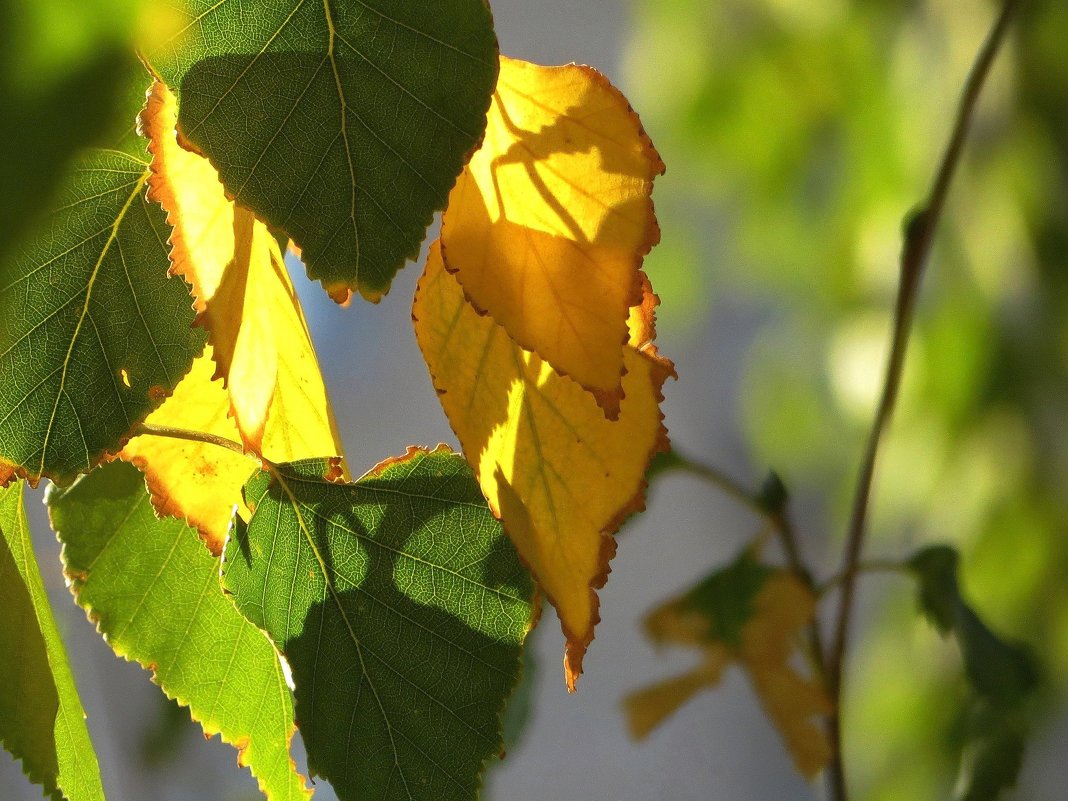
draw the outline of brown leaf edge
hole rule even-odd
[[[644,194],[647,208],[646,225],[643,240],[633,253],[634,275],[628,296],[628,308],[642,304],[648,281],[642,270],[645,256],[661,241],[661,231],[656,215],[652,194],[656,177],[665,174],[666,166],[642,124],[639,116],[624,94],[601,72],[590,65],[574,63],[559,65],[542,65],[517,59],[511,59],[552,71],[568,71],[576,69],[588,76],[594,84],[606,89],[608,94],[626,108],[626,115],[634,125],[632,132],[641,144],[643,156],[653,165],[654,177],[646,182]],[[615,421],[619,417],[621,403],[625,396],[622,386],[622,379],[627,373],[621,362],[620,383],[614,391],[605,391],[578,384],[594,398],[608,420]],[[448,206],[442,216],[439,244],[444,268],[456,278],[469,305],[482,317],[493,316],[473,300],[460,279],[460,268],[451,266],[447,254]],[[516,344],[530,353],[538,351],[515,338],[509,330],[494,320]],[[546,361],[560,377],[573,378],[546,359]],[[621,349],[627,346],[630,337],[628,331],[621,342]],[[492,98],[497,99],[499,94],[495,91]]]
[[[600,606],[597,591],[604,586],[611,571],[610,562],[615,555],[617,546],[614,535],[629,516],[644,510],[648,481],[643,477],[631,498],[623,504],[600,533],[602,538],[599,559],[600,569],[590,582],[592,616],[589,629],[581,634],[573,631],[561,620],[561,627],[565,636],[564,668],[566,684],[569,692],[576,692],[584,656],[594,637],[594,629],[600,621]],[[659,426],[657,435],[646,459],[645,470],[657,454],[672,449],[661,406],[664,402],[663,387],[668,378],[678,378],[674,363],[660,354],[653,342],[655,338],[655,311],[660,301],[644,271],[639,271],[640,283],[643,293],[640,305],[631,306],[632,313],[637,311],[641,345],[635,348],[640,356],[650,361],[651,371],[659,412]],[[536,582],[539,596],[546,599],[555,607],[556,601],[542,586],[535,572],[517,549],[517,554]],[[412,314],[413,323],[417,321],[414,305],[423,289],[425,271],[416,288]],[[507,526],[501,518],[500,510],[487,500],[490,510],[501,523],[507,534]],[[437,377],[427,369],[438,397],[446,391],[439,386]],[[450,428],[459,436],[450,420]],[[470,466],[472,460],[464,455]],[[563,375],[564,380],[574,380]],[[498,329],[504,329],[494,322]]]
[[[60,556],[68,588],[75,602],[85,613],[87,619],[94,627],[96,631],[118,657],[127,662],[134,663],[149,672],[151,681],[159,688],[163,695],[189,711],[190,717],[200,725],[207,740],[217,735],[221,741],[236,749],[236,760],[239,767],[248,769],[250,774],[256,779],[259,788],[269,800],[270,795],[260,779],[245,760],[245,754],[250,743],[248,736],[233,740],[227,739],[217,727],[198,720],[194,717],[189,703],[179,695],[171,693],[158,682],[156,674],[158,665],[152,662],[146,663],[132,657],[101,630],[101,616],[92,608],[81,603],[79,589],[86,579],[87,574],[71,569],[66,558],[66,544],[63,545]],[[289,761],[291,770],[301,779],[304,786],[302,795],[306,801],[312,798],[315,789],[308,787],[308,778],[299,772],[290,752]],[[292,739],[297,730],[295,723],[287,735],[287,747],[291,749]],[[275,668],[281,672],[281,664]]]

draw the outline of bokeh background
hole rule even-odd
[[[946,139],[966,71],[997,9],[990,0],[494,0],[502,52],[546,64],[578,61],[596,65],[628,94],[669,168],[654,194],[664,238],[646,266],[661,299],[660,342],[681,376],[667,387],[667,423],[677,447],[755,487],[770,466],[785,478],[806,554],[820,577],[834,572],[860,448],[879,387],[895,289],[902,218],[925,194]],[[925,542],[948,542],[962,550],[964,592],[995,630],[1028,643],[1042,662],[1044,681],[1018,798],[1062,799],[1068,749],[1068,145],[1068,6],[1058,0],[1025,1],[987,87],[923,288],[903,394],[878,472],[869,554],[897,558]],[[721,688],[698,697],[642,744],[628,740],[619,703],[629,690],[691,667],[695,654],[654,651],[639,632],[642,613],[727,561],[759,531],[759,520],[704,483],[675,473],[655,480],[646,513],[625,526],[579,693],[567,696],[561,674],[562,637],[550,610],[532,638],[528,721],[504,760],[489,771],[485,797],[491,801],[794,799],[821,796],[796,775],[741,672],[729,670]],[[845,709],[847,767],[858,799],[948,798],[958,769],[964,687],[957,650],[917,617],[912,584],[898,576],[863,577]],[[259,796],[229,747],[204,738],[185,712],[165,702],[139,667],[117,660],[71,602],[59,571],[57,546],[36,496],[29,501],[43,570],[68,644],[111,801],[249,801]],[[380,306],[334,307],[316,285],[298,281],[354,472],[414,444],[456,443],[439,408],[411,330],[408,307],[420,267],[409,265]],[[0,754],[0,800],[40,799],[8,756]],[[316,798],[334,798],[323,784]]]

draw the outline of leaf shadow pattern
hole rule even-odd
[[[317,465],[287,465],[254,477],[245,490],[255,513],[247,525],[237,525],[224,565],[224,582],[244,615],[267,631],[290,663],[295,687],[297,721],[308,751],[310,770],[330,781],[341,799],[472,799],[476,796],[484,761],[501,750],[500,711],[518,676],[520,648],[530,623],[532,590],[526,572],[485,504],[463,459],[442,449],[430,453],[419,450],[385,464],[354,484],[334,484],[315,479]]]
[[[660,238],[651,200],[653,180],[665,166],[623,96],[601,74],[586,66],[543,67],[502,57],[500,81],[490,109],[484,143],[459,178],[442,221],[441,249],[446,268],[458,278],[470,303],[481,313],[491,315],[523,349],[539,353],[559,374],[570,376],[593,394],[609,419],[617,418],[622,397],[623,346],[627,341],[628,308],[643,302],[642,260]]]
[[[456,177],[482,133],[488,101],[497,74],[496,43],[486,6],[479,0],[437,0],[433,14],[419,11],[429,3],[387,4],[378,28],[369,24],[376,12],[366,3],[368,22],[342,18],[328,32],[320,4],[308,4],[272,21],[266,11],[260,26],[281,25],[257,52],[220,54],[210,26],[204,26],[184,45],[199,55],[191,65],[161,53],[159,71],[181,94],[179,128],[185,143],[211,160],[231,196],[276,228],[284,230],[301,249],[311,277],[319,280],[337,298],[356,288],[372,301],[380,298],[405,260],[415,260],[433,214],[444,206]],[[449,29],[435,38],[419,30],[445,21]],[[408,26],[389,17],[414,16],[420,21]],[[226,6],[211,11],[216,17],[234,13]],[[233,21],[247,28],[247,18]]]

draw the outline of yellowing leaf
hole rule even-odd
[[[625,394],[617,421],[607,420],[591,395],[571,379],[559,375],[536,354],[521,349],[492,318],[480,316],[466,300],[456,279],[444,270],[438,244],[433,245],[412,311],[418,340],[445,411],[491,507],[558,612],[567,640],[565,671],[569,688],[573,689],[599,616],[595,589],[603,585],[615,547],[612,535],[627,515],[643,506],[645,470],[652,455],[668,446],[659,406],[662,384],[673,371],[671,363],[657,356],[652,344],[628,345],[622,350],[627,370],[623,383]],[[641,319],[637,334],[649,333],[651,324]]]
[[[207,159],[181,148],[176,137],[177,105],[174,94],[158,79],[152,87],[140,124],[150,140],[152,175],[149,181],[149,197],[161,203],[174,230],[171,240],[172,272],[182,275],[192,286],[199,323],[208,330],[218,370],[228,389],[232,413],[245,446],[274,461],[342,455],[335,425],[304,316],[287,273],[277,240],[252,212],[228,200],[214,168]]]
[[[819,683],[801,676],[790,664],[799,634],[815,614],[815,597],[792,573],[760,566],[747,551],[735,563],[709,576],[688,593],[655,609],[646,619],[647,633],[656,642],[699,647],[703,660],[694,670],[629,695],[624,702],[629,728],[635,739],[644,737],[694,695],[718,684],[725,665],[737,661],[746,671],[765,710],[783,738],[798,770],[810,779],[826,766],[832,754],[828,740],[812,718],[831,713],[832,705]]]
[[[199,532],[214,554],[221,554],[235,504],[242,504],[241,487],[259,467],[255,460],[215,445],[166,437],[143,435],[131,439],[118,457],[139,467],[145,475],[154,506],[159,514],[184,519]],[[221,383],[212,379],[214,366],[209,349],[195,361],[189,374],[180,382],[173,395],[146,419],[146,424],[201,432],[232,440],[238,437],[237,427],[229,415],[229,399]]]
[[[456,275],[470,301],[502,326],[522,346],[593,392],[608,416],[615,419],[625,389],[620,379],[626,367],[622,345],[628,341],[627,309],[642,302],[639,273],[643,257],[660,237],[650,197],[653,179],[665,168],[624,96],[598,72],[586,66],[545,67],[503,57],[498,82],[490,109],[484,141],[453,188],[442,224],[442,249],[447,269]]]

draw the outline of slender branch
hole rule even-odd
[[[908,222],[901,258],[899,291],[897,299],[891,349],[880,400],[869,435],[859,470],[847,534],[842,571],[842,582],[834,638],[828,661],[828,683],[836,709],[831,718],[829,730],[833,754],[829,777],[831,797],[837,801],[845,801],[847,794],[842,763],[840,712],[843,664],[848,645],[848,636],[855,591],[855,581],[862,554],[868,509],[877,457],[882,437],[891,417],[898,395],[919,287],[951,182],[957,168],[979,95],[1019,0],[1006,0],[971,69],[960,101],[954,128],[926,203]]]
[[[259,461],[260,457],[247,453],[242,445],[235,441],[219,436],[205,432],[172,427],[142,423],[133,428],[133,436],[146,435],[163,437],[204,443],[221,447]]]
[[[671,454],[674,458],[672,466],[676,468],[692,474],[708,481],[725,493],[773,525],[779,524],[773,513],[763,505],[755,494],[750,492],[739,483],[718,468],[698,462],[687,456],[682,455],[676,450],[672,450]]]
[[[889,559],[862,560],[854,567],[853,576],[857,576],[861,574],[882,573],[896,573],[905,574],[909,571],[905,563]],[[848,574],[844,572],[839,572],[819,584],[816,589],[817,596],[821,596],[833,589],[840,586],[846,581]]]

